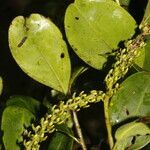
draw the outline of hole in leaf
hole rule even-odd
[[[17,47],[21,47],[25,42],[27,40],[27,36],[25,36],[25,38],[24,36],[20,42]]]
[[[87,61],[88,64],[91,64],[91,61]]]
[[[74,51],[77,51],[79,49],[75,48],[74,47]]]
[[[79,17],[75,17],[76,20],[79,20]]]
[[[60,57],[63,58],[65,57],[65,54],[63,53],[61,53]]]
[[[134,135],[133,138],[131,142],[133,144],[135,144],[136,138]]]
[[[126,115],[129,115],[129,111],[130,110],[126,109]]]

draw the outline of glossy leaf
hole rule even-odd
[[[135,136],[135,140],[133,145],[131,141],[131,144],[127,147],[129,147],[128,150],[140,150],[144,147],[150,143],[150,135],[145,135],[141,136],[137,135],[139,136]]]
[[[118,123],[132,117],[143,116],[149,116],[150,114],[150,73],[142,72],[138,73],[137,73],[129,77],[121,84],[119,89],[118,91],[113,97],[110,104],[110,110],[111,122],[114,124]]]
[[[142,24],[145,24],[146,23],[150,25],[150,0],[148,0],[147,6],[145,12],[142,22]]]
[[[136,121],[123,125],[119,128],[117,130],[115,134],[116,141],[117,140],[122,140],[124,137],[124,139],[131,136],[138,135],[143,135],[150,134],[150,128],[146,125],[145,124],[140,122],[135,122]]]
[[[31,98],[27,97],[25,97],[17,96],[12,98],[8,101],[7,106],[4,111],[2,117],[1,130],[2,128],[3,134],[3,140],[4,146],[6,150],[20,150],[20,148],[18,144],[23,141],[22,132],[23,134],[24,128],[25,127],[29,127],[27,126],[31,125],[31,120],[35,119],[35,115],[34,112],[38,111],[33,109],[39,107],[39,102]],[[26,106],[29,104],[30,104],[30,106]],[[32,107],[32,109],[34,110],[30,111]],[[27,102],[27,103],[25,102],[26,100]]]
[[[77,67],[73,70],[73,71],[70,81],[70,86],[72,86],[80,75],[89,69],[88,68],[88,67],[83,66],[79,66]]]
[[[117,49],[118,47],[119,42],[127,39],[131,38],[134,33],[135,26],[135,22],[133,18],[120,6],[111,0],[76,0],[75,2],[68,7],[66,12],[65,19],[65,29],[68,40],[71,46],[78,56],[82,59],[88,64],[97,69],[101,69],[107,59],[107,53],[111,53],[112,49]]]
[[[24,129],[24,125],[27,126],[31,125],[30,124],[30,122],[34,117],[34,115],[32,113],[25,109],[20,107],[10,106],[6,108],[3,113],[2,124],[2,130],[4,131],[3,140],[4,145],[6,150],[20,150],[19,145],[16,144],[23,141],[22,136],[23,135],[21,135]]]
[[[129,5],[131,1],[132,0],[119,0],[120,4],[124,6],[129,6]]]
[[[71,136],[73,136],[73,134],[71,130],[71,128],[70,130],[67,126],[66,128],[66,125],[61,125],[57,127],[58,131],[58,132],[55,133],[52,138],[50,144],[49,142],[48,150],[72,150],[73,142],[73,140]]]
[[[73,142],[72,143],[73,140],[69,137],[66,135],[62,133],[57,132],[56,134],[55,132],[54,138],[53,136],[52,140],[49,145],[48,150],[57,150],[55,149],[60,150],[72,150],[72,146]]]
[[[113,150],[122,150],[126,149],[129,145],[127,145],[132,143],[133,137],[137,135],[142,136],[142,135],[145,136],[148,134],[150,134],[150,128],[144,124],[140,122],[133,122],[126,124],[117,129],[116,134],[115,132],[115,136],[116,142]]]
[[[9,43],[11,51],[12,54],[16,61],[22,69],[24,71],[30,76],[41,83],[53,88],[64,93],[66,93],[68,89],[68,87],[70,76],[70,62],[66,44],[63,40],[62,35],[59,30],[48,18],[44,18],[44,17],[38,14],[33,14],[28,17],[30,18],[25,18],[21,16],[16,17],[12,22],[9,29]]]
[[[73,133],[71,128],[73,127],[71,126],[72,127],[68,127],[68,124],[62,124],[60,125],[56,125],[56,127],[57,131],[58,131],[67,135],[70,137],[73,137]]]
[[[150,58],[149,60],[150,56],[150,37],[147,37],[146,44],[146,46],[142,49],[140,51],[140,55],[136,58],[135,62],[137,66],[141,68],[141,69],[146,71],[150,71]],[[136,66],[135,67],[136,69]]]
[[[7,101],[6,105],[9,106],[14,106],[24,108],[28,110],[34,114],[38,114],[37,113],[40,108],[40,102],[36,100],[31,97],[26,96],[16,95],[17,96],[13,96]]]
[[[0,78],[0,96],[2,94],[3,86],[3,82],[1,76]]]

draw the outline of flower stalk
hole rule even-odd
[[[82,134],[82,129],[81,131],[80,125],[78,119],[77,114],[74,110],[73,112],[73,118],[77,132],[78,135],[80,140],[80,144],[83,150],[87,150],[85,142]]]

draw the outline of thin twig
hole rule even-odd
[[[84,139],[82,133],[78,119],[77,114],[75,111],[71,111],[73,112],[73,118],[77,132],[77,133],[79,137],[81,146],[83,150],[87,150]]]
[[[105,120],[106,126],[108,137],[108,141],[110,149],[111,150],[113,148],[114,144],[114,143],[112,135],[112,127],[110,122],[109,111],[109,97],[105,97],[107,98],[104,100],[104,110]]]

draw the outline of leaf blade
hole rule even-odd
[[[22,69],[25,72],[30,76],[39,82],[55,89],[61,92],[66,93],[68,89],[68,87],[70,76],[70,72],[71,72],[69,56],[66,45],[62,38],[62,35],[57,27],[48,19],[38,14],[31,14],[28,19],[21,16],[16,17],[12,22],[9,29],[9,44],[11,51],[12,54],[16,61]]]
[[[24,140],[23,139],[22,134],[25,128],[31,125],[31,121],[34,120],[40,106],[40,103],[34,99],[30,98],[31,97],[19,96],[14,96],[10,98],[7,103],[7,107],[4,109],[2,117],[1,128],[3,131],[3,142],[6,150],[19,150],[21,146],[17,145]],[[30,104],[30,106],[26,106],[29,104]]]
[[[72,140],[73,134],[73,133],[71,129],[69,128],[64,124],[62,125],[60,125],[56,127],[58,131],[54,134],[49,144],[48,149],[49,150],[57,150],[55,149],[60,150],[72,150],[73,142],[73,138]]]
[[[137,135],[142,136],[147,136],[145,135],[150,134],[150,128],[144,124],[140,122],[132,122],[125,124],[118,128],[115,134],[116,142],[114,147],[113,150],[125,149],[129,148],[130,149],[129,147],[132,147],[133,143],[132,145],[132,141],[133,137]],[[142,141],[146,143],[144,144],[147,144],[147,140],[144,140]],[[135,144],[139,144],[139,146],[140,148],[142,144],[143,145],[143,143],[141,144],[137,143]]]
[[[79,57],[85,61],[88,64],[93,67],[97,69],[101,69],[104,63],[106,62],[107,58],[107,53],[111,53],[112,49],[116,49],[118,46],[119,42],[129,38],[134,34],[135,24],[135,22],[131,16],[122,8],[112,1],[106,0],[100,1],[102,0],[91,0],[93,1],[87,0],[79,0],[81,1],[76,0],[75,3],[71,4],[67,9],[65,17],[65,29],[68,40],[73,49]]]
[[[20,149],[18,144],[16,143],[22,142],[22,133],[24,129],[24,125],[27,126],[29,126],[32,119],[34,119],[34,115],[28,111],[26,109],[12,106],[9,106],[4,110],[2,120],[2,125],[1,127],[4,132],[3,138],[3,142],[6,150],[12,149],[13,150],[18,150]]]
[[[145,72],[139,72],[141,73],[137,73],[129,77],[121,84],[119,89],[118,91],[113,97],[110,104],[110,108],[109,112],[111,117],[111,122],[114,124],[120,123],[120,122],[132,117],[149,116],[150,114],[149,108],[150,102],[149,92],[150,90],[150,74]]]

